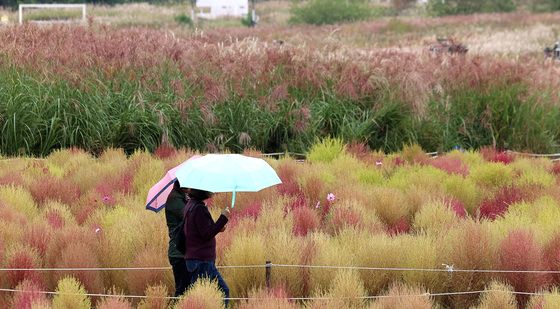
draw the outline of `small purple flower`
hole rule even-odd
[[[383,163],[380,161],[376,161],[375,165],[376,163],[376,166],[381,166]]]
[[[332,203],[333,202],[335,201],[336,197],[333,193],[329,193],[327,196],[327,200]]]
[[[318,201],[315,207],[316,208],[320,208],[320,201]]]
[[[103,201],[104,203],[108,203],[111,199],[112,198],[108,195],[104,195],[103,197]]]

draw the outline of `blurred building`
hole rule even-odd
[[[249,10],[249,5],[248,0],[196,0],[197,17],[209,19],[214,19],[224,17],[247,17]]]

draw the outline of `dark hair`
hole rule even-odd
[[[202,201],[203,201],[211,197],[212,195],[212,193],[207,191],[197,189],[193,189],[191,188],[188,194],[189,197],[192,198]]]
[[[173,185],[173,189],[178,190],[180,189],[180,184],[178,180],[175,180],[174,184]]]

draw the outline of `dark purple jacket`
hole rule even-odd
[[[215,261],[216,257],[216,242],[215,237],[226,224],[228,220],[225,216],[221,215],[215,223],[206,205],[202,202],[193,198],[191,198],[187,203],[185,209],[186,220],[184,230],[186,237],[186,250],[185,259],[192,260]]]

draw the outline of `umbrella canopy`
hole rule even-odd
[[[176,176],[183,187],[198,189],[213,192],[233,192],[232,199],[232,208],[234,204],[236,192],[255,192],[282,182],[274,170],[267,162],[262,159],[244,156],[237,154],[209,154],[195,160],[189,161],[180,167],[176,172]]]
[[[177,170],[192,160],[201,157],[197,155],[195,155],[190,158],[184,162],[170,170],[166,173],[164,177],[153,186],[149,191],[147,196],[146,205],[146,209],[158,212],[165,207],[165,203],[173,187],[173,184],[177,179],[175,175]],[[184,188],[186,186],[180,185]]]

